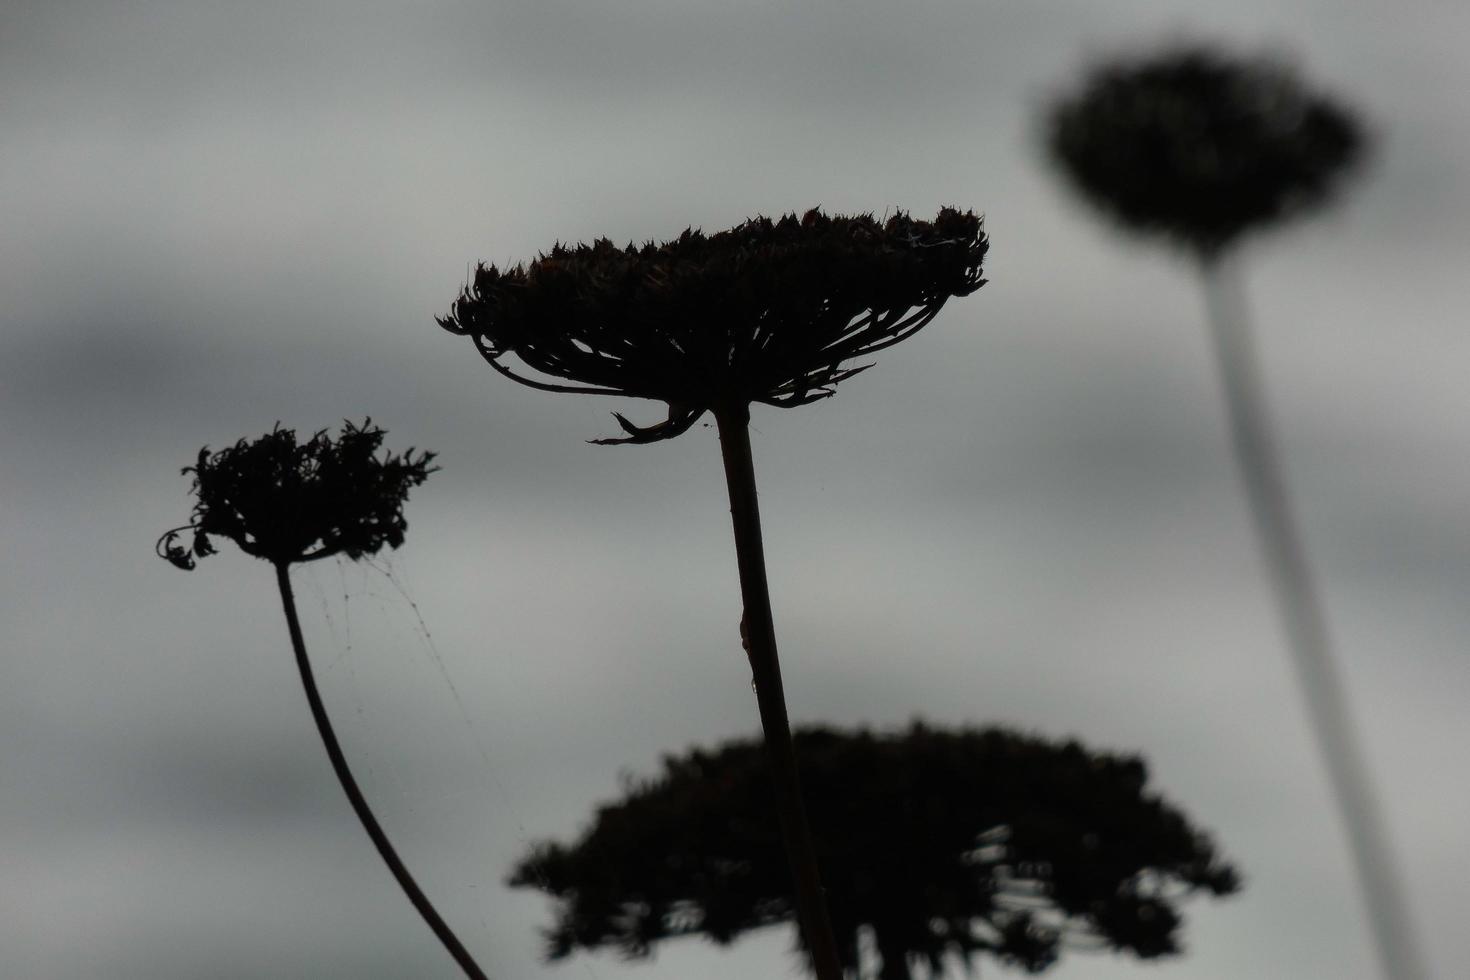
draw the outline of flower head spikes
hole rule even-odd
[[[1103,64],[1092,70],[1076,93],[1057,102],[1047,121],[1047,148],[1084,197],[1128,228],[1168,236],[1205,255],[1215,254],[1253,228],[1289,218],[1330,200],[1343,178],[1364,155],[1368,141],[1351,110],[1305,88],[1290,65],[1270,57],[1238,58],[1197,43],[1147,58]]]
[[[197,497],[190,524],[167,532],[155,546],[158,554],[184,570],[193,569],[195,560],[216,552],[210,535],[232,539],[247,554],[279,564],[310,561],[342,553],[353,559],[402,545],[406,523],[402,510],[410,488],[420,484],[439,467],[431,466],[433,452],[377,455],[386,432],[366,419],[360,428],[348,420],[335,440],[323,429],[299,445],[295,431],[278,426],[255,441],[242,439],[233,446],[213,453],[206,447],[200,450],[196,464],[182,471],[194,475],[192,489]],[[192,545],[177,544],[180,534],[193,531]]]
[[[672,241],[619,248],[606,239],[574,246],[558,245],[529,264],[505,269],[482,265],[440,326],[470,338],[493,368],[516,381],[541,389],[648,398],[669,404],[668,421],[643,428],[616,414],[628,437],[597,442],[650,442],[678,436],[711,409],[744,410],[752,401],[789,408],[830,396],[836,384],[868,367],[848,363],[907,338],[927,324],[950,297],[967,295],[982,286],[981,265],[989,244],[975,214],[945,208],[930,222],[899,213],[882,222],[870,215],[832,217],[813,209],[801,217],[757,218],[713,235],[689,229]],[[521,374],[506,364],[510,354],[538,376]]]

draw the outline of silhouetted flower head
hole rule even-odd
[[[1238,58],[1204,45],[1189,45],[1146,58],[1105,63],[1090,71],[1077,91],[1054,104],[1047,121],[1046,138],[1051,155],[1088,200],[1126,226],[1140,231],[1164,234],[1205,255],[1215,254],[1252,228],[1290,218],[1328,200],[1368,147],[1366,137],[1353,111],[1305,87],[1289,64],[1268,56]]]
[[[156,545],[158,554],[184,570],[193,569],[196,559],[216,552],[209,536],[230,538],[247,554],[279,564],[314,560],[342,553],[353,559],[402,545],[406,523],[402,510],[409,490],[438,468],[430,465],[434,452],[377,455],[385,433],[367,419],[361,428],[348,421],[334,441],[323,429],[299,445],[295,431],[278,426],[255,441],[242,439],[233,446],[213,453],[206,446],[200,450],[196,464],[181,471],[194,474],[192,490],[197,496],[191,523],[165,533]],[[188,546],[176,542],[188,531],[194,535]]]
[[[869,927],[882,953],[927,963],[937,978],[946,956],[990,955],[1035,972],[1051,964],[1069,941],[1152,957],[1178,952],[1179,899],[1196,890],[1223,896],[1238,888],[1238,875],[1185,815],[1147,789],[1147,770],[1139,758],[1092,752],[1075,742],[1053,742],[998,729],[944,731],[919,726],[890,736],[816,728],[796,732],[795,745],[814,825],[825,828],[816,845],[832,921],[847,969],[858,967],[859,933]],[[514,870],[510,885],[537,888],[557,897],[556,926],[547,932],[549,956],[563,958],[578,948],[619,947],[630,956],[648,955],[653,941],[700,933],[722,944],[749,930],[795,919],[776,814],[769,808],[770,780],[760,741],[741,740],[667,759],[660,777],[630,784],[623,799],[604,805],[578,842],[537,844]]]
[[[669,404],[668,421],[644,428],[617,417],[629,438],[598,442],[649,442],[680,435],[708,410],[745,410],[752,401],[779,406],[802,405],[831,395],[835,384],[866,368],[847,363],[905,339],[927,324],[950,297],[967,295],[982,285],[981,266],[988,244],[976,214],[944,208],[931,223],[899,213],[883,222],[871,216],[828,216],[817,210],[773,220],[761,217],[712,235],[689,229],[672,241],[619,248],[607,240],[555,248],[528,264],[502,270],[482,264],[440,326],[472,339],[482,356],[500,373],[535,388],[655,399]],[[531,373],[511,369],[511,354]]]

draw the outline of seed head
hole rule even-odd
[[[980,217],[946,208],[932,221],[918,221],[901,212],[882,222],[871,215],[828,216],[815,209],[801,217],[757,218],[710,236],[691,228],[667,243],[620,247],[607,240],[554,248],[528,264],[504,269],[481,264],[440,326],[471,339],[487,362],[506,377],[543,390],[649,398],[669,404],[668,421],[642,428],[616,415],[628,437],[597,442],[652,442],[681,434],[708,410],[745,411],[752,401],[789,408],[830,396],[836,384],[868,367],[850,362],[907,338],[927,324],[950,297],[967,295],[982,286],[981,264],[988,247]]]
[[[1148,958],[1178,953],[1182,898],[1192,893],[1227,895],[1239,888],[1239,875],[1204,832],[1150,787],[1143,760],[999,729],[942,730],[917,724],[907,732],[885,733],[817,728],[796,731],[795,744],[814,824],[826,828],[816,844],[844,966],[858,971],[859,933],[871,929],[880,946],[932,964],[936,979],[946,957],[985,954],[1036,973],[1053,963],[1065,945],[1104,946]],[[557,898],[556,925],[546,932],[549,958],[560,959],[580,949],[618,947],[632,957],[647,956],[659,940],[697,933],[726,944],[742,933],[796,918],[777,818],[769,806],[770,777],[760,741],[743,739],[665,759],[662,775],[627,782],[623,798],[600,806],[579,841],[535,843],[511,873],[510,886],[536,888]]]
[[[1368,139],[1352,110],[1305,87],[1290,64],[1271,56],[1237,57],[1207,46],[1192,43],[1143,59],[1106,62],[1091,69],[1075,92],[1057,100],[1049,113],[1045,137],[1050,155],[1087,200],[1128,228],[1173,238],[1202,255],[1216,254],[1251,229],[1291,218],[1326,203],[1365,153]]]
[[[400,547],[407,524],[402,511],[409,489],[422,483],[438,467],[432,466],[433,452],[376,455],[386,432],[366,419],[360,428],[348,420],[335,441],[323,429],[299,445],[294,430],[277,427],[256,440],[241,439],[233,446],[213,453],[202,447],[195,464],[181,471],[194,476],[191,490],[197,497],[190,523],[163,534],[155,547],[159,556],[188,571],[194,567],[196,559],[216,552],[209,536],[227,537],[248,554],[278,564],[310,561],[343,553],[354,560],[379,551],[383,546]],[[179,536],[192,530],[193,542],[188,546],[177,543]]]

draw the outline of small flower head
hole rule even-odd
[[[530,263],[502,270],[482,264],[440,326],[471,339],[492,368],[520,382],[541,389],[649,398],[669,404],[669,421],[642,428],[617,415],[629,437],[601,442],[649,442],[680,435],[708,410],[744,411],[752,401],[789,408],[830,396],[836,384],[866,368],[848,363],[907,338],[927,324],[950,297],[967,295],[982,285],[981,266],[988,244],[977,215],[945,208],[930,222],[899,213],[883,222],[871,216],[828,216],[816,210],[775,220],[761,217],[712,235],[689,229],[672,241],[619,248],[605,238],[590,245],[557,246]],[[507,363],[512,354],[529,371],[524,375]]]
[[[1218,253],[1250,229],[1293,217],[1328,201],[1368,147],[1363,128],[1351,110],[1304,87],[1290,65],[1267,55],[1241,59],[1203,45],[1187,45],[1148,58],[1104,63],[1092,69],[1076,92],[1056,102],[1047,119],[1046,141],[1051,156],[1086,199],[1127,227],[1172,238],[1204,256]]]
[[[196,559],[215,552],[210,536],[228,537],[248,554],[280,565],[344,554],[353,559],[402,545],[406,523],[402,510],[410,488],[421,484],[435,468],[432,452],[377,455],[385,433],[367,419],[361,428],[348,421],[334,440],[323,429],[299,445],[295,431],[278,426],[255,441],[242,439],[233,446],[213,453],[206,447],[200,450],[196,464],[182,471],[194,475],[192,490],[197,497],[190,524],[163,534],[155,547],[158,554],[184,570],[193,569]],[[190,545],[177,543],[186,531],[194,534]]]

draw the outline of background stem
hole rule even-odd
[[[1220,257],[1207,257],[1201,262],[1207,311],[1225,398],[1235,456],[1278,605],[1299,686],[1346,832],[1383,976],[1388,980],[1425,980],[1403,893],[1332,651],[1322,607],[1288,501],[1278,453],[1267,411],[1238,269]]]
[[[399,857],[372,813],[350,770],[328,718],[316,685],[305,647],[289,577],[288,564],[276,564],[276,573],[291,641],[310,709],[334,770],[354,810],[384,861],[413,905],[467,976],[475,980],[487,980],[486,976],[422,892]]]
[[[744,608],[744,625],[764,737],[765,749],[774,784],[777,813],[795,885],[798,920],[818,980],[842,980],[842,973],[803,801],[778,660],[766,572],[748,425],[748,408],[715,412],[728,488]]]

